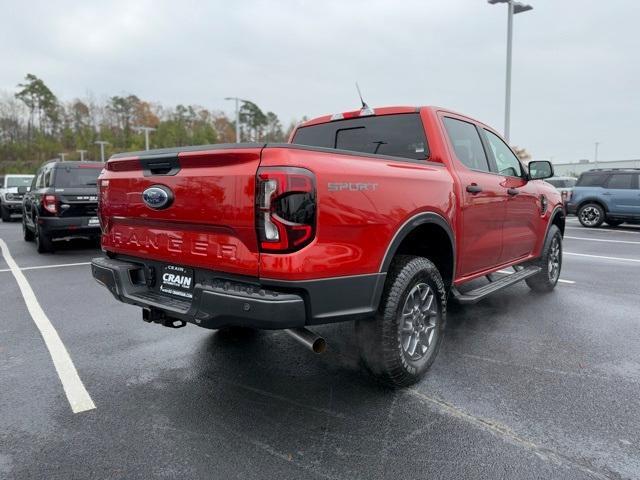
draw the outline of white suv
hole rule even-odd
[[[11,214],[22,214],[22,201],[24,194],[17,191],[20,186],[30,188],[34,175],[10,174],[4,176],[0,176],[0,212],[2,221],[7,222],[11,220]]]

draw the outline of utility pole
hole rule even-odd
[[[247,100],[242,99],[238,97],[225,97],[225,100],[235,100],[235,115],[236,143],[240,143],[240,102],[247,102]]]
[[[512,0],[488,0],[489,4],[508,3],[507,37],[506,79],[505,94],[505,120],[504,135],[505,139],[509,144],[510,136],[510,120],[511,98],[511,82],[512,60],[512,48],[513,26],[513,16],[516,14],[528,11],[534,8],[530,5],[525,4]]]
[[[595,149],[594,158],[595,166],[597,169],[598,165],[598,154],[599,146],[600,142],[596,141],[595,144]]]
[[[66,161],[65,160],[65,156],[68,154],[64,153],[60,153],[58,154],[60,157],[62,162]]]
[[[110,143],[106,141],[96,141],[93,143],[100,145],[101,156],[101,160],[103,164],[105,161],[104,147]]]
[[[139,132],[144,132],[145,138],[145,150],[149,150],[149,132],[152,132],[156,130],[156,128],[149,127],[143,126],[137,126],[132,128]]]
[[[78,153],[80,153],[80,160],[81,162],[84,161],[84,154],[88,151],[86,150],[77,150]]]

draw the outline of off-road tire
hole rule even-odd
[[[35,225],[35,232],[34,234],[37,252],[41,254],[46,253],[53,253],[53,245],[51,240],[44,234],[40,230],[38,226],[37,219]]]
[[[5,206],[1,205],[0,206],[0,215],[3,222],[10,222],[11,220],[11,216],[10,212]]]
[[[414,256],[398,256],[394,260],[389,270],[378,311],[374,318],[357,321],[355,328],[361,356],[367,369],[378,379],[392,387],[406,387],[419,381],[431,366],[443,341],[446,322],[446,290],[440,274],[435,265],[426,258]],[[428,310],[436,313],[429,315],[429,328],[428,345],[420,358],[414,360],[405,347],[407,335],[414,335],[402,329],[408,325],[403,313],[411,301],[407,298],[417,287],[432,293],[432,305]],[[427,319],[418,320],[411,325],[421,324],[427,325]]]
[[[586,203],[579,208],[577,214],[578,219],[582,226],[589,228],[596,228],[601,226],[605,219],[605,212],[602,206],[596,203]]]
[[[551,225],[547,234],[543,248],[541,257],[530,264],[538,266],[542,269],[539,273],[525,280],[528,286],[533,290],[537,292],[549,292],[555,288],[559,278],[562,265],[562,234],[559,228],[555,225]]]

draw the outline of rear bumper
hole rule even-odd
[[[39,230],[46,235],[53,238],[60,237],[96,237],[100,236],[100,226],[88,226],[89,217],[38,217]]]
[[[576,213],[577,208],[576,204],[569,202],[565,203],[567,214],[575,215]]]
[[[150,260],[114,259],[100,257],[92,260],[92,274],[97,281],[108,289],[117,300],[161,313],[167,317],[181,320],[207,328],[219,328],[223,326],[244,326],[263,329],[282,329],[366,318],[375,313],[384,287],[385,274],[377,274],[295,282],[261,279],[232,277],[223,273],[194,268],[194,278],[193,299],[186,299],[170,297],[160,292],[157,286],[148,280],[162,264]]]

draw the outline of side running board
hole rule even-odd
[[[461,304],[473,304],[496,292],[513,285],[540,272],[541,268],[537,266],[530,266],[517,271],[512,274],[505,275],[499,279],[489,283],[471,291],[465,293],[461,293],[454,287],[451,291],[451,298]]]

